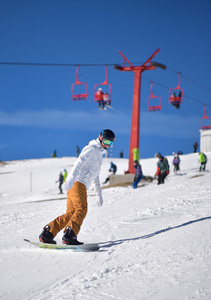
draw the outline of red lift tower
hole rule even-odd
[[[115,65],[114,68],[119,70],[122,71],[133,71],[135,75],[134,84],[133,103],[132,114],[131,131],[130,140],[129,161],[129,165],[128,172],[131,173],[135,173],[134,167],[133,164],[134,158],[138,160],[139,160],[139,140],[140,118],[140,93],[141,79],[141,75],[143,71],[152,70],[156,69],[156,67],[159,67],[164,69],[166,68],[163,64],[156,63],[151,62],[152,58],[160,51],[159,47],[145,62],[143,65],[139,66],[134,66],[119,50],[118,52],[122,55],[123,59],[123,66]],[[130,66],[125,67],[125,62],[126,60],[129,65]]]

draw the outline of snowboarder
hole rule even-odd
[[[139,182],[142,180],[143,176],[141,165],[139,164],[137,160],[134,161],[135,175],[133,184],[133,188],[136,189]]]
[[[62,238],[62,243],[69,245],[79,245],[83,244],[76,239],[84,219],[87,213],[87,190],[93,180],[95,191],[97,195],[97,203],[100,207],[103,203],[102,192],[100,184],[99,175],[103,159],[103,155],[113,144],[115,140],[115,134],[110,129],[105,129],[100,133],[98,138],[89,142],[89,144],[83,148],[64,184],[63,185],[63,189],[67,191],[67,208],[66,213],[58,217],[54,220],[46,225],[40,235],[39,238],[41,242],[54,244],[56,243],[53,239],[58,233],[60,231],[64,228],[64,234]]]

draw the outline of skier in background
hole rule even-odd
[[[175,153],[172,163],[174,166],[174,170],[175,172],[180,170],[180,159],[178,155],[176,154]]]
[[[143,176],[141,165],[139,164],[137,160],[134,161],[135,175],[133,185],[133,189],[136,189],[139,182],[142,180]]]
[[[60,172],[59,177],[59,178],[56,182],[56,183],[59,182],[59,189],[61,194],[63,194],[62,186],[64,177],[63,178],[62,172]]]
[[[109,171],[113,173],[111,174],[115,174],[117,170],[117,167],[112,161],[110,167]]]
[[[67,175],[68,174],[66,169],[64,169],[63,182],[64,183],[66,181]]]
[[[113,173],[110,175],[111,174],[108,175],[104,183],[102,184],[106,184],[110,179],[110,177],[111,175],[115,175],[115,174],[117,170],[117,167],[112,161],[109,169],[109,172]]]
[[[199,160],[201,164],[199,170],[200,171],[205,171],[206,167],[207,160],[207,156],[203,153],[199,152]]]
[[[158,184],[157,182],[158,186],[160,184],[164,184],[164,181],[167,176],[169,173],[169,165],[168,160],[165,156],[164,158],[160,153],[158,157],[159,159],[159,164],[157,164],[157,170],[155,175],[156,175],[158,179]]]
[[[196,140],[194,144],[193,143],[194,153],[196,153],[198,146],[198,144]]]
[[[58,157],[57,156],[57,151],[55,149],[54,152],[50,155],[54,158]]]
[[[103,155],[113,144],[115,140],[115,134],[110,129],[105,129],[100,133],[98,139],[90,141],[88,145],[84,147],[78,158],[76,160],[74,165],[63,186],[63,187],[67,192],[67,208],[66,213],[58,217],[54,220],[46,225],[40,235],[39,240],[44,243],[49,243],[53,244],[57,243],[53,239],[64,227],[64,234],[62,238],[62,243],[69,245],[79,245],[84,244],[77,240],[77,235],[79,232],[84,219],[87,213],[87,190],[93,180],[95,190],[97,197],[97,203],[100,207],[103,203],[102,192],[100,184],[99,175],[103,159]]]
[[[80,153],[80,149],[78,145],[76,147],[76,156],[78,157]]]

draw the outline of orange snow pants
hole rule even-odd
[[[81,183],[76,181],[73,185],[71,189],[67,191],[67,206],[66,213],[58,217],[54,220],[48,224],[51,228],[50,231],[53,235],[55,237],[59,231],[61,231],[64,227],[64,232],[69,225],[76,236],[77,236],[80,230],[80,228],[87,213],[87,194],[86,187],[85,185]]]

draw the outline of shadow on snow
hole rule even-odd
[[[114,241],[102,242],[97,244],[99,244],[101,249],[103,248],[107,248],[115,246],[123,243],[129,241],[135,241],[135,240],[151,238],[152,237],[168,231],[179,228],[189,225],[193,224],[194,223],[204,221],[210,219],[211,219],[211,216],[207,217],[206,217],[195,220],[190,221],[173,227],[169,227],[143,236],[139,237],[131,238],[127,239],[123,239]]]

